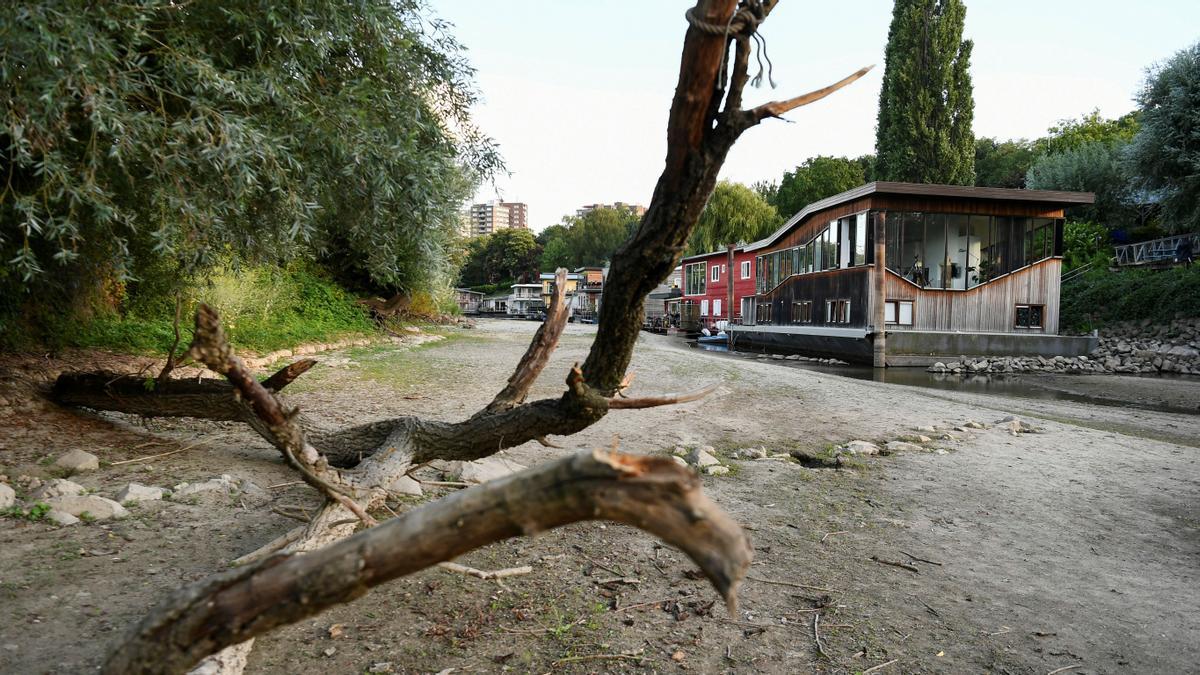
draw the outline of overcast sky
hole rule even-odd
[[[435,13],[455,24],[454,34],[465,45],[484,99],[475,112],[479,125],[498,142],[511,174],[481,188],[477,201],[498,197],[528,203],[530,228],[539,231],[584,204],[619,201],[647,204],[665,156],[665,124],[678,72],[687,3],[664,0],[432,0]],[[971,65],[975,100],[975,136],[1037,138],[1058,120],[1096,110],[1111,118],[1129,112],[1146,67],[1200,39],[1200,0],[967,0],[966,34],[975,44]],[[877,104],[892,3],[886,0],[842,0],[836,3],[783,0],[763,27],[778,89],[747,90],[745,106],[796,95],[827,85],[865,65],[876,64],[876,69],[853,85],[820,102],[787,114],[793,124],[771,119],[745,133],[730,154],[721,177],[749,184],[758,180],[775,180],[808,157],[821,154],[854,156],[873,152]]]

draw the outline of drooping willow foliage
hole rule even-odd
[[[473,125],[468,112],[477,95],[461,47],[420,0],[223,0],[217,3],[198,0],[49,0],[0,3],[0,192],[0,292],[10,295],[50,288],[80,287],[152,273],[179,278],[229,263],[309,257],[380,288],[421,289],[444,278],[459,206],[479,179],[502,167],[494,144]]]

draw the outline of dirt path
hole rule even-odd
[[[432,570],[392,583],[349,605],[259,640],[252,672],[380,672],[613,671],[856,672],[897,659],[880,673],[967,672],[1044,673],[1077,663],[1076,673],[1189,672],[1200,662],[1200,467],[1195,446],[1169,441],[1200,438],[1200,416],[941,392],[844,379],[764,362],[711,358],[668,338],[644,335],[634,356],[635,394],[721,384],[709,399],[675,408],[614,413],[580,435],[559,441],[575,447],[607,446],[615,433],[627,451],[660,453],[676,446],[714,445],[733,473],[705,479],[705,490],[749,528],[757,550],[753,577],[815,588],[747,581],[738,618],[731,621],[683,556],[626,527],[591,523],[490,546],[461,560],[480,569],[532,564],[535,573],[496,584]],[[317,505],[314,495],[295,480],[265,444],[240,428],[192,421],[150,422],[73,413],[23,396],[15,380],[43,378],[64,363],[4,373],[0,419],[0,474],[49,476],[45,461],[80,446],[111,462],[205,442],[162,460],[108,467],[73,479],[109,497],[131,480],[162,486],[229,474],[269,489],[265,500],[237,494],[192,503],[167,501],[144,504],[126,521],[59,528],[7,518],[0,520],[0,673],[77,672],[93,668],[128,626],[173,588],[218,569],[294,524],[269,507]],[[290,399],[333,426],[406,412],[455,419],[485,404],[519,357],[535,324],[491,321],[420,348],[373,347],[321,355],[324,364],[294,384]],[[948,429],[972,420],[989,424],[1010,413],[1022,414],[1042,432],[1015,436],[995,427],[929,443],[927,451],[864,459],[843,470],[811,469],[783,460],[728,460],[728,450],[750,447],[819,449],[852,439],[886,441],[927,425]],[[590,327],[572,325],[533,396],[557,396],[567,367],[587,353]],[[529,444],[504,453],[525,466],[564,452]],[[813,618],[819,618],[822,657],[814,641]],[[637,584],[600,583],[615,577],[635,577]],[[874,561],[872,557],[914,566],[919,572]]]

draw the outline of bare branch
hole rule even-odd
[[[262,382],[262,386],[267,389],[273,391],[278,392],[312,368],[317,362],[315,359],[307,358],[295,362],[281,369]]]
[[[613,398],[609,400],[609,409],[638,409],[670,405],[694,401],[704,397],[715,391],[718,385],[714,384],[697,391],[681,394],[675,393],[657,396],[630,398]]]
[[[252,376],[241,360],[235,355],[224,334],[218,314],[207,305],[201,304],[196,313],[194,338],[188,352],[191,357],[226,377],[254,412],[267,426],[277,447],[291,466],[298,471],[306,482],[349,510],[370,527],[378,523],[357,504],[316,474],[312,469],[326,465],[324,459],[305,439],[301,429],[294,419],[294,414],[286,413],[277,398]]]
[[[783,101],[776,101],[761,105],[749,111],[751,117],[750,124],[756,124],[766,117],[779,117],[789,111],[820,100],[861,78],[875,66],[871,65],[863,68],[835,83],[826,87]]]
[[[480,414],[485,414],[510,409],[524,402],[530,389],[545,366],[557,345],[567,321],[569,312],[564,299],[565,293],[567,269],[557,268],[555,275],[555,283],[546,317],[532,339],[528,348],[506,386]]]
[[[211,653],[363,595],[370,587],[442,562],[489,543],[590,519],[612,520],[642,528],[683,550],[703,571],[733,611],[736,607],[736,590],[752,559],[752,549],[743,531],[700,491],[698,477],[668,459],[593,451],[581,453],[451,495],[324,548],[304,555],[274,556],[248,567],[231,570],[184,589],[152,612],[104,664],[104,673],[179,673]]]

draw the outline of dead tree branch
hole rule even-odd
[[[506,386],[480,414],[487,414],[510,409],[524,402],[530,389],[545,366],[557,345],[567,321],[569,312],[564,299],[567,276],[567,270],[563,268],[557,269],[549,307],[545,318],[532,339],[528,348]]]
[[[668,459],[595,452],[580,453],[483,485],[463,490],[307,555],[274,556],[250,566],[226,572],[183,590],[154,611],[106,662],[104,673],[180,673],[213,652],[363,595],[370,587],[442,562],[489,543],[590,519],[612,520],[642,528],[683,550],[703,571],[733,610],[737,587],[753,555],[742,529],[701,493],[697,477]]]

